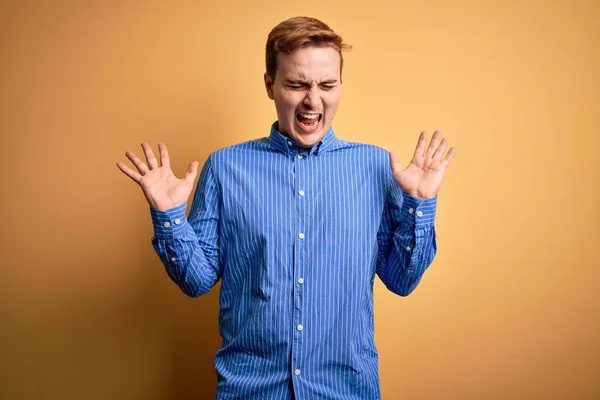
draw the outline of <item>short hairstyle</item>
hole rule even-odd
[[[266,73],[274,83],[277,67],[277,53],[282,52],[289,54],[298,49],[311,46],[320,47],[331,47],[338,51],[340,58],[340,78],[342,73],[343,61],[342,51],[348,51],[352,49],[351,45],[343,43],[343,39],[326,24],[318,19],[311,17],[300,16],[288,19],[280,23],[272,29],[268,36],[266,47]]]

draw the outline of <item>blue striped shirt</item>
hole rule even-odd
[[[393,178],[388,152],[377,146],[339,140],[331,127],[319,143],[305,152],[291,139],[278,132],[275,121],[269,136],[222,148],[211,153],[201,171],[189,216],[185,212],[187,203],[166,211],[150,209],[154,228],[152,243],[169,276],[187,296],[196,297],[208,292],[221,278],[219,321],[219,330],[222,340],[214,358],[218,384],[216,399],[380,399],[378,355],[374,341],[373,284],[376,274],[389,290],[404,297],[414,290],[436,253],[434,221],[437,198],[422,200],[405,194]]]

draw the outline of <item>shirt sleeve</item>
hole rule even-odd
[[[220,199],[218,186],[211,163],[210,155],[201,171],[189,216],[187,218],[185,212],[188,203],[163,211],[150,208],[154,231],[154,235],[151,240],[153,247],[164,266],[168,275],[187,296],[196,297],[206,293],[216,284],[222,274],[219,255]]]
[[[425,271],[432,262],[437,252],[436,235],[434,223],[437,201],[437,195],[433,198],[424,200],[413,197],[402,191],[400,187],[392,177],[388,185],[387,198],[377,239],[379,247],[377,265],[377,274],[388,289],[394,293],[403,296],[409,295],[418,285]]]

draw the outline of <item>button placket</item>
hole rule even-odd
[[[302,361],[303,329],[302,321],[303,311],[303,278],[306,256],[306,245],[307,235],[305,231],[305,219],[307,207],[304,186],[308,159],[305,155],[296,153],[292,158],[294,166],[294,188],[295,226],[296,228],[294,266],[292,276],[296,277],[297,284],[293,284],[293,305],[294,313],[292,317],[293,321],[294,337],[292,343],[292,366],[295,376],[299,375]]]

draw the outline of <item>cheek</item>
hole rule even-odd
[[[299,101],[294,97],[296,96],[286,96],[282,98],[281,97],[280,105],[283,111],[287,112],[294,113],[299,103]]]
[[[286,115],[294,113],[295,107],[296,109],[296,104],[293,100],[293,99],[288,96],[281,96],[277,98],[276,99],[276,106],[277,110],[280,115]]]
[[[327,109],[331,112],[337,110],[339,103],[339,96],[329,96],[331,97],[324,98],[323,101],[326,109]]]

